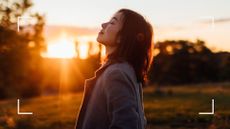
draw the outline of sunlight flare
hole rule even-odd
[[[61,38],[55,41],[53,41],[49,43],[48,43],[47,47],[47,51],[44,53],[42,53],[43,58],[44,57],[51,58],[73,58],[77,56],[75,44],[73,39],[69,37],[68,38],[65,34],[61,36]]]
[[[81,43],[78,49],[79,54],[79,58],[84,59],[86,59],[88,56],[88,52],[89,54],[88,49],[88,44],[86,43]]]

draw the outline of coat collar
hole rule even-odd
[[[83,100],[78,116],[78,120],[76,124],[76,129],[80,129],[82,128],[82,124],[83,122],[84,116],[87,106],[89,100],[91,96],[91,94],[97,79],[103,72],[108,66],[112,64],[112,61],[108,60],[108,61],[101,65],[101,67],[97,70],[96,71],[94,77],[90,78],[91,79],[86,79],[84,87],[84,91]]]
[[[101,76],[100,75],[108,66],[112,64],[112,62],[113,61],[109,60],[105,62],[104,62],[98,70],[97,69],[95,73],[95,77]]]
[[[104,71],[108,66],[112,64],[112,61],[108,60],[108,61],[102,64],[100,68],[95,71],[94,77],[87,79],[86,78],[85,85],[86,90],[94,88],[93,87],[93,86],[95,83],[97,79]]]

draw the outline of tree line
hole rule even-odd
[[[196,42],[192,42],[184,40],[180,40],[176,41],[172,40],[170,41],[165,41],[156,43],[154,50],[156,54],[152,63],[149,74],[149,79],[151,83],[161,84],[184,84],[212,82],[230,81],[230,52],[213,52],[206,46],[204,41],[198,40]]]

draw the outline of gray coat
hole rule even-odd
[[[127,62],[118,63],[112,64],[111,62],[107,62],[107,63],[97,70],[94,78],[86,80],[84,88],[84,94],[75,129],[144,129],[146,125],[146,120],[144,115],[143,104],[142,102],[143,98],[142,89],[141,85],[137,81],[134,70]]]

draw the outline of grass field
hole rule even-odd
[[[148,129],[230,129],[230,83],[223,83],[221,84],[205,84],[184,86],[166,87],[162,87],[160,91],[156,91],[156,88],[152,87],[146,87],[144,90],[144,99],[145,111],[148,122]],[[17,99],[15,99],[0,101],[0,129],[73,129],[77,113],[82,97],[82,93],[71,94],[73,95],[59,96],[47,96],[29,99],[21,99],[21,111],[29,111],[33,112],[33,115],[17,115]],[[211,112],[211,102],[212,98],[215,99],[215,115],[199,115],[198,112]]]

